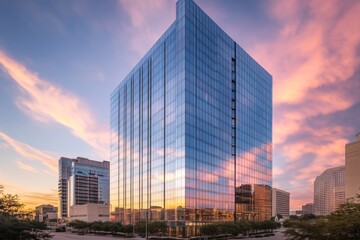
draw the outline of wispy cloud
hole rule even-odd
[[[70,129],[75,136],[83,140],[93,147],[100,156],[104,158],[108,157],[108,144],[109,136],[105,126],[100,125],[96,120],[92,112],[81,99],[61,88],[39,77],[38,74],[27,69],[24,65],[13,59],[0,49],[0,64],[5,72],[15,81],[22,91],[17,100],[17,104],[19,108],[28,114],[35,120],[43,122],[55,122],[61,124]]]
[[[59,202],[58,195],[58,191],[55,189],[50,190],[52,191],[44,192],[26,192],[19,194],[20,197],[22,202],[28,207],[33,207],[38,206],[44,204],[50,204],[54,206],[58,206],[58,200]]]
[[[55,171],[50,171],[43,169],[37,168],[27,163],[26,163],[22,160],[17,160],[16,163],[17,166],[21,169],[28,172],[36,174],[43,174],[49,175],[56,176]]]
[[[360,60],[358,53],[360,42],[360,30],[357,25],[360,20],[360,2],[335,0],[323,1],[300,1],[290,0],[285,2],[277,1],[272,1],[266,5],[271,17],[275,20],[280,27],[275,37],[265,40],[259,40],[250,53],[274,75],[274,139],[275,155],[282,159],[273,158],[276,166],[280,161],[282,167],[274,167],[275,183],[281,179],[280,185],[285,186],[289,191],[294,190],[292,208],[298,208],[301,204],[301,200],[308,201],[312,199],[313,183],[314,178],[327,168],[344,164],[344,146],[348,141],[348,139],[356,130],[337,122],[332,124],[330,120],[333,113],[344,111],[360,101],[360,97],[343,91],[345,85],[351,84],[350,80],[359,66]],[[285,183],[284,179],[293,179]]]
[[[40,162],[48,167],[52,172],[56,172],[57,170],[58,165],[57,161],[59,157],[51,153],[47,153],[14,139],[10,137],[4,133],[0,132],[0,139],[2,140],[15,151],[22,156],[28,159]],[[27,165],[21,162],[17,163],[18,166],[25,170],[31,171],[35,171],[36,170],[32,167]]]
[[[124,25],[124,27],[131,49],[141,55],[145,54],[156,41],[165,31],[171,23],[171,22],[175,20],[175,0],[159,0],[155,1],[147,0],[138,1],[130,0],[119,0],[118,2],[121,9],[129,18],[129,25]]]
[[[37,173],[35,174],[40,173],[40,171],[34,167],[28,164],[27,164],[20,160],[17,160],[16,163],[16,164],[20,169],[30,172],[35,173]]]

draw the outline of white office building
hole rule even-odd
[[[331,168],[324,171],[320,176],[316,177],[314,184],[314,211],[315,215],[328,215],[337,209],[339,205],[345,202],[345,166],[341,166],[339,167]]]

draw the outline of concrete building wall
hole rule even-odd
[[[35,220],[40,221],[38,222],[53,220],[58,218],[58,208],[51,205],[40,205],[35,208]]]
[[[279,189],[273,188],[272,191],[272,215],[273,217],[279,214],[286,218],[289,216],[290,208],[290,193]]]
[[[360,133],[358,134],[357,135],[357,139],[355,142],[347,144],[345,147],[345,178],[346,182],[345,187],[345,198],[348,199],[354,198],[357,194],[360,194]]]
[[[85,204],[81,205],[75,205],[70,207],[70,221],[79,220],[87,222],[102,221],[102,222],[111,220],[110,219],[110,213],[109,215],[110,210],[109,205],[105,204]]]
[[[303,215],[304,214],[314,214],[314,204],[312,203],[308,203],[302,206]]]
[[[331,168],[324,171],[320,176],[316,177],[314,184],[314,211],[315,215],[328,215],[335,211],[339,205],[345,202],[345,166],[341,166],[339,167]]]

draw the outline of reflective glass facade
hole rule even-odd
[[[222,30],[191,0],[178,0],[177,5],[177,13],[176,20],[158,41],[113,92],[111,96],[111,163],[110,194],[113,220],[128,224],[133,224],[141,220],[162,220],[168,223],[171,236],[187,236],[196,234],[198,227],[204,223],[218,221],[262,220],[271,218],[272,153],[272,77]]]
[[[90,203],[94,203],[109,204],[110,202],[109,184],[110,180],[109,173],[109,169],[110,163],[107,161],[100,162],[79,157],[73,159],[62,157],[59,160],[59,190],[60,210],[61,218],[67,218],[69,215],[70,207],[74,205],[78,205]]]

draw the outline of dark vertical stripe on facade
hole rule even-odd
[[[148,222],[149,216],[149,195],[150,195],[149,192],[150,191],[149,184],[150,180],[149,179],[150,174],[149,171],[149,111],[150,113],[149,105],[150,107],[149,100],[149,82],[150,74],[150,60],[148,61],[147,76],[147,200],[147,204],[146,217]]]
[[[134,75],[131,80],[130,105],[130,145],[131,143],[130,150],[130,203],[131,215],[130,213],[131,219],[131,224],[134,225]]]
[[[237,74],[236,67],[236,56],[237,58],[236,51],[236,44],[234,41],[234,57],[232,62],[233,66],[233,69],[234,73],[232,73],[232,80],[234,83],[235,84],[232,83],[232,88],[234,87],[233,91],[235,92],[234,99],[235,104],[234,109],[234,116],[235,122],[234,133],[234,137],[235,139],[233,152],[234,156],[234,192],[235,190],[234,197],[234,220],[235,222],[237,218],[236,215],[236,177],[237,173],[236,171],[237,167],[236,154],[236,129],[237,125],[236,110],[237,110],[236,105],[236,99],[237,89],[236,87],[237,81],[236,72]]]
[[[198,204],[198,179],[197,177],[199,173],[197,172],[198,170],[198,118],[198,15],[196,10],[195,15],[195,110],[196,108],[195,115],[195,130],[196,128],[195,137],[195,166],[195,173],[196,171],[195,178],[196,187],[195,192],[195,221],[196,219],[195,226],[195,232],[197,232],[197,226],[198,216],[197,212]]]
[[[125,85],[124,88],[124,103],[123,126],[124,140],[123,138],[124,143],[123,152],[123,205],[124,221],[126,225],[126,193],[127,187],[126,189],[127,184],[126,177],[126,173],[127,149],[127,105],[127,85]]]
[[[142,84],[143,70],[143,66],[139,71],[139,106],[138,104],[139,110],[139,137],[138,135],[139,143],[139,155],[138,153],[139,159],[139,204],[138,209],[139,207],[139,211],[138,219],[141,220],[141,216],[143,205],[143,167],[142,144],[143,141],[142,136],[142,104]]]
[[[117,155],[118,159],[117,158],[118,166],[117,176],[118,182],[117,188],[118,192],[118,196],[117,203],[118,201],[117,208],[119,209],[115,210],[115,215],[116,214],[118,213],[116,211],[119,211],[120,205],[120,179],[119,175],[120,171],[120,151],[121,147],[120,142],[120,106],[120,96],[121,98],[120,89],[118,92],[118,117],[117,115],[118,124],[117,129],[118,127],[117,140],[118,140],[117,143],[118,147],[117,151]],[[121,220],[120,217],[120,211],[119,214],[119,221]]]
[[[151,121],[152,107],[151,103],[152,87],[152,62],[150,57],[149,61],[148,74],[148,175],[148,199],[149,205],[148,203],[148,208],[150,216],[149,215],[151,221],[151,219],[151,172]]]
[[[164,213],[163,220],[165,220],[166,213],[165,202],[165,196],[166,196],[165,192],[166,188],[165,189],[165,184],[166,176],[165,178],[166,168],[166,43],[164,40],[164,73],[163,71],[164,77],[163,75],[164,81],[164,88],[163,92],[164,96],[164,132],[163,141],[164,147],[163,145],[164,163],[164,173],[163,196],[163,201]]]

